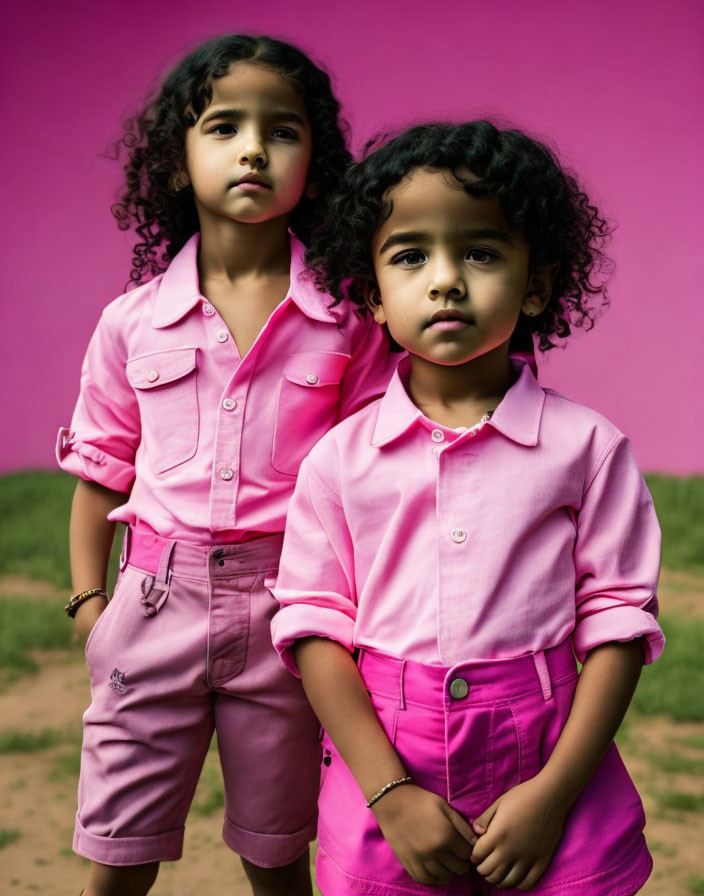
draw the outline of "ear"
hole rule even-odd
[[[382,305],[378,286],[372,281],[368,286],[366,302],[367,307],[372,313],[374,319],[378,324],[382,325],[386,323],[386,317],[384,309]]]
[[[320,194],[320,190],[318,185],[314,183],[308,183],[305,188],[304,195],[309,199],[313,200],[318,198]]]
[[[522,312],[530,317],[535,317],[544,311],[549,302],[554,278],[559,266],[559,261],[536,269],[531,273],[525,296],[521,308]]]
[[[173,193],[177,193],[190,185],[190,179],[188,173],[182,168],[172,176],[169,183],[169,188]]]

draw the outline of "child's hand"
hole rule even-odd
[[[85,601],[78,607],[74,618],[75,632],[79,639],[85,640],[100,616],[107,606],[107,600],[98,595]]]
[[[490,883],[500,889],[516,887],[526,891],[535,885],[547,867],[560,841],[568,808],[537,776],[512,788],[496,800],[473,824],[474,830],[479,836],[474,846],[472,860],[480,874]]]
[[[375,804],[372,809],[388,844],[405,869],[416,882],[431,885],[446,883],[456,876],[466,873],[471,866],[469,860],[472,850],[469,840],[477,839],[469,824],[442,797],[411,784],[394,788]]]

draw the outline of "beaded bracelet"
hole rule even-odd
[[[370,808],[387,793],[397,787],[406,784],[413,783],[413,778],[410,776],[404,776],[404,777],[391,781],[382,787],[378,792],[374,794],[366,804],[367,808]]]
[[[74,595],[69,601],[65,607],[65,611],[70,618],[74,618],[77,611],[81,604],[92,597],[101,596],[106,600],[108,600],[106,592],[104,588],[93,588]]]

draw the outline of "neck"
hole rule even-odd
[[[229,220],[207,221],[201,214],[201,230],[198,265],[201,280],[215,277],[219,279],[225,278],[231,281],[250,276],[273,276],[288,275],[290,268],[290,243],[287,218],[283,217],[257,223],[243,223]]]
[[[488,411],[495,409],[515,380],[515,375],[508,357],[508,342],[464,364],[453,366],[440,365],[416,356],[411,356],[411,372],[409,382],[409,390],[412,400],[428,418],[447,425],[472,425]]]

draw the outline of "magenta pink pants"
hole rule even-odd
[[[91,704],[84,716],[84,731],[74,849],[78,854],[108,865],[129,865],[177,859],[181,853],[185,820],[214,729],[224,778],[225,802],[224,839],[229,846],[254,864],[268,868],[288,864],[303,854],[314,835],[320,762],[319,727],[299,682],[282,666],[270,639],[270,621],[278,605],[263,582],[278,566],[282,537],[272,536],[237,545],[203,546],[170,541],[138,531],[132,533],[129,557],[112,600],[89,636],[85,651],[91,679]]]
[[[537,774],[551,753],[568,716],[577,679],[576,666],[569,641],[534,656],[484,663],[465,663],[446,669],[363,651],[359,668],[383,727],[417,784],[442,796],[467,819],[475,819],[502,793]],[[561,842],[546,872],[531,892],[552,896],[630,896],[638,891],[650,874],[652,863],[643,834],[645,819],[641,801],[613,743],[598,769],[570,812]],[[446,885],[430,887],[414,882],[391,852],[354,779],[329,739],[325,736],[319,812],[317,882],[324,896],[355,894],[446,894],[456,896],[521,893],[517,889],[498,890],[484,882],[474,870]]]

